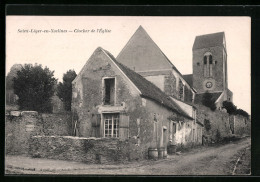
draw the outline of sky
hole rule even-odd
[[[130,17],[101,16],[98,17],[92,16],[6,16],[6,75],[13,64],[37,63],[47,67],[54,72],[55,77],[62,81],[63,74],[70,69],[74,69],[77,75],[97,47],[101,47],[109,51],[116,57],[140,25],[142,26],[154,41],[182,74],[192,74],[192,46],[196,36],[206,34],[220,32],[225,32],[227,52],[228,74],[228,87],[233,93],[233,101],[235,105],[251,114],[251,17],[156,17],[134,16]],[[85,32],[78,32],[84,28]],[[105,31],[98,31],[101,29]]]

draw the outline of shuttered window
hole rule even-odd
[[[97,115],[93,115],[92,118],[92,137],[100,137],[100,131],[101,119],[101,115],[99,114],[95,114]]]
[[[122,139],[127,139],[129,136],[129,116],[126,115],[122,113],[120,115],[119,130],[119,137]]]

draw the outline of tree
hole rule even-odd
[[[21,70],[17,71],[17,76],[13,78],[13,85],[14,93],[19,97],[18,102],[18,104],[22,110],[32,110],[40,112],[51,112],[52,107],[51,106],[51,97],[53,96],[54,92],[54,84],[56,83],[56,79],[53,76],[54,71],[50,71],[46,66],[43,70],[42,65],[39,65],[35,64],[34,66],[31,64],[24,64],[26,65],[22,66]]]
[[[75,78],[77,75],[75,71],[73,70],[68,70],[63,76],[63,83],[59,82],[57,89],[57,94],[60,99],[64,102],[65,110],[70,111],[71,109],[72,91],[72,82]]]
[[[228,101],[225,101],[222,103],[223,107],[224,108],[225,108],[229,114],[235,114],[235,113],[237,109],[237,108],[233,103]]]
[[[17,71],[21,70],[22,66],[21,64],[14,64],[11,68],[9,73],[7,74],[6,79],[6,103],[7,105],[12,104],[10,105],[15,104],[17,104],[17,97],[14,93],[13,86],[13,78],[17,76]]]
[[[202,103],[204,106],[209,107],[212,111],[216,110],[215,100],[214,102],[212,95],[208,92],[206,92],[203,96]]]
[[[13,89],[13,78],[17,76],[17,71],[21,70],[22,66],[21,64],[14,64],[11,68],[9,73],[7,74],[6,81],[6,90],[10,90]]]

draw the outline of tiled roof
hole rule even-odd
[[[183,75],[183,77],[188,84],[192,87],[193,85],[193,74],[186,74],[188,75]]]
[[[217,32],[219,33],[208,34],[204,35],[196,36],[193,46],[192,50],[206,48],[208,47],[223,46],[224,34],[224,32]]]
[[[152,83],[134,71],[125,66],[117,61],[112,54],[107,51],[103,49],[102,50],[106,52],[106,53],[114,62],[124,73],[135,85],[140,91],[142,95],[140,96],[148,98],[174,111],[187,118],[192,119],[192,118],[187,115],[179,106],[162,91],[156,86]]]
[[[203,98],[206,93],[201,93],[203,94],[196,94],[195,97],[195,101],[193,101],[197,104],[198,103],[202,103]],[[217,92],[213,93],[209,93],[212,95],[212,99],[214,102],[219,98],[222,93],[223,92]]]

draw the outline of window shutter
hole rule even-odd
[[[92,136],[95,137],[100,137],[100,129],[101,119],[101,115],[99,114],[95,114],[97,115],[94,115],[91,121],[92,127]]]
[[[96,129],[95,133],[95,137],[100,137],[100,132],[101,118],[101,114],[97,114],[96,117],[96,124],[95,131]]]
[[[127,139],[129,136],[129,116],[128,116],[124,114],[120,114],[119,127],[119,138],[123,139]]]

